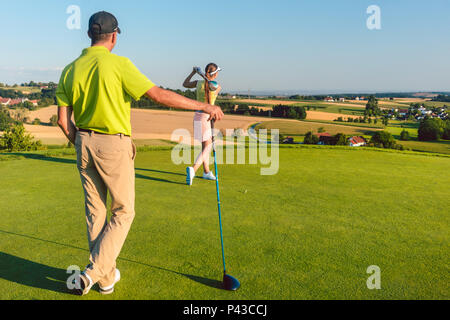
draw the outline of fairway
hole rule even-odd
[[[184,166],[175,166],[170,159],[171,150],[139,152],[136,162],[136,217],[118,262],[122,277],[113,295],[103,296],[94,290],[87,296],[79,297],[68,294],[65,289],[66,269],[71,265],[86,266],[88,256],[83,197],[74,156],[49,157],[32,154],[20,154],[0,162],[2,217],[0,224],[0,299],[415,299],[449,299],[449,207],[448,187],[450,158],[391,152],[337,148],[280,148],[280,170],[276,176],[261,176],[259,165],[220,165],[224,237],[228,271],[241,281],[242,287],[238,292],[227,292],[217,288],[222,275],[218,222],[214,183],[196,178],[192,187],[185,186]],[[368,290],[366,268],[374,264],[381,268],[382,290]]]

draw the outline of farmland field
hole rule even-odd
[[[447,189],[450,171],[436,168],[449,168],[450,158],[414,154],[345,148],[280,148],[280,169],[276,176],[260,176],[260,165],[220,165],[225,247],[229,272],[238,277],[243,285],[238,292],[228,292],[218,289],[221,272],[221,260],[214,183],[196,179],[192,188],[185,185],[184,166],[176,166],[170,160],[170,150],[139,152],[136,163],[136,217],[118,262],[123,277],[112,296],[102,296],[95,290],[85,297],[75,297],[65,290],[66,268],[71,265],[85,266],[88,254],[85,226],[83,197],[74,156],[35,154],[0,155],[5,161],[0,161],[0,204],[15,203],[3,207],[0,225],[0,299],[341,299],[449,299],[449,201]],[[382,290],[368,290],[366,268],[374,264],[381,268]]]
[[[288,135],[303,135],[310,131],[317,132],[318,128],[323,128],[325,132],[332,134],[343,133],[349,135],[369,135],[374,133],[378,129],[363,127],[349,126],[330,123],[319,123],[310,121],[284,120],[278,120],[274,121],[266,121],[262,122],[255,127],[255,129],[279,129],[281,134]]]

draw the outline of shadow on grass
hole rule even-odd
[[[186,183],[184,183],[173,181],[167,180],[165,179],[152,177],[139,174],[135,174],[136,178],[150,180],[155,181],[168,183],[175,184],[186,185]]]
[[[39,154],[27,153],[8,153],[9,155],[20,156],[24,157],[28,159],[47,161],[61,163],[72,164],[76,164],[77,161],[73,159],[61,158],[53,157]],[[176,184],[185,185],[185,183],[178,182],[165,179],[152,177],[140,174],[136,174],[136,178],[149,180],[168,183]],[[176,175],[184,176],[184,174],[172,172],[140,168],[136,168],[136,170],[153,172],[160,173]]]
[[[36,288],[44,289],[61,293],[69,293],[69,291],[66,284],[67,276],[66,270],[62,269],[56,268],[28,260],[2,252],[0,252],[0,279],[3,279],[23,285]]]
[[[50,290],[62,293],[70,293],[67,288],[66,283],[68,275],[65,270],[52,267],[41,264],[0,252],[0,278],[17,283],[32,287]],[[202,277],[170,270],[165,268],[144,263],[132,260],[127,258],[119,257],[118,260],[124,261],[183,276],[193,281],[213,288],[222,289],[222,282],[217,280]],[[71,245],[49,240],[38,238],[33,236],[25,235],[3,230],[0,230],[0,233],[21,237],[79,250],[89,252],[89,250]]]
[[[28,159],[38,160],[54,162],[70,164],[76,164],[76,160],[63,158],[59,158],[47,156],[39,154],[27,153],[8,153],[8,155],[22,156]]]
[[[145,171],[153,172],[157,173],[170,174],[175,175],[184,176],[187,174],[175,172],[164,171],[151,169],[137,168],[136,169],[136,170]]]

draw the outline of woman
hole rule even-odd
[[[188,167],[186,170],[187,174],[186,181],[187,185],[192,185],[193,180],[196,172],[202,164],[204,170],[203,179],[216,181],[216,178],[209,168],[209,161],[212,143],[212,139],[211,124],[209,120],[209,115],[200,111],[196,111],[194,117],[194,139],[202,143],[202,151],[197,158],[193,167]],[[196,88],[197,100],[214,105],[221,88],[220,85],[214,92],[207,84],[205,80],[193,81],[191,79],[196,73],[197,68],[195,66],[191,73],[185,80],[183,84],[184,88]],[[211,63],[206,66],[205,71],[206,78],[210,81],[212,81],[216,79],[220,70],[221,70],[216,64]]]

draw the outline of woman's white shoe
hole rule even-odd
[[[211,171],[206,174],[205,172],[203,175],[203,179],[210,180],[211,180],[215,181],[216,179],[216,178],[212,172]]]

